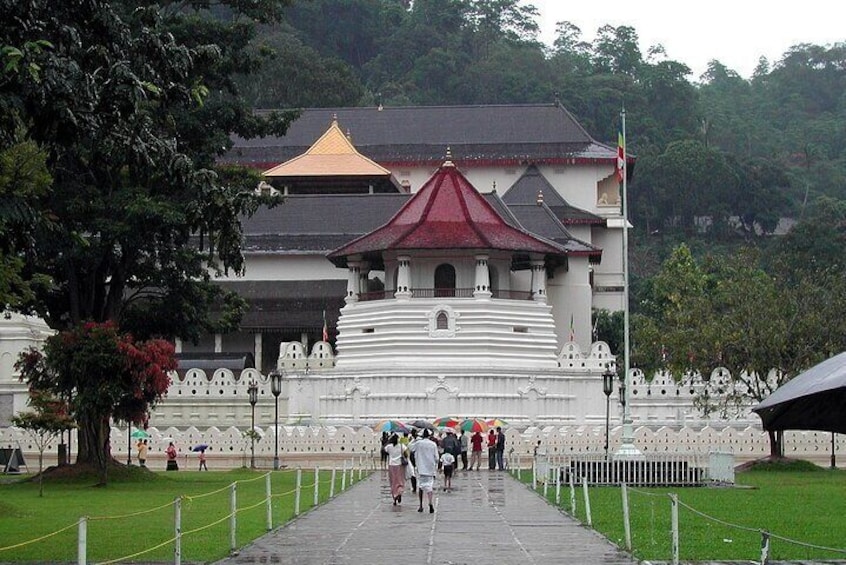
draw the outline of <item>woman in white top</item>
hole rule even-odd
[[[388,471],[390,487],[394,505],[401,503],[404,490],[405,480],[405,468],[402,464],[402,457],[405,450],[405,446],[399,443],[397,434],[393,434],[385,448],[388,458]]]

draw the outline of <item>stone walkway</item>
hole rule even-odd
[[[253,542],[236,555],[219,561],[218,565],[255,564],[312,565],[321,564],[344,565],[494,564],[499,565],[581,565],[634,564],[638,563],[598,534],[566,516],[506,473],[483,471],[459,472],[451,492],[436,492],[434,514],[417,512],[417,498],[408,490],[401,505],[392,505],[386,473],[378,471],[333,500]]]

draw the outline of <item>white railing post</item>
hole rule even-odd
[[[237,524],[237,482],[232,482],[230,489],[230,553],[233,554],[237,551],[237,540],[236,536]]]
[[[317,507],[319,503],[319,468],[316,466],[314,469],[314,477],[315,485],[314,483],[313,502],[313,507]]]
[[[342,471],[341,488],[341,492],[345,491],[346,489],[347,471],[347,461],[345,460],[344,459]]]
[[[334,498],[334,494],[336,477],[336,468],[333,466],[331,473],[330,489],[329,494],[329,499]]]
[[[592,526],[592,521],[590,503],[588,488],[588,484],[587,477],[583,477],[582,482],[584,498],[585,502],[586,514],[586,523],[588,526]]]
[[[544,478],[543,489],[543,495],[545,499],[547,498],[549,479],[549,471],[547,467],[547,471]]]
[[[302,469],[298,468],[296,478],[295,504],[294,513],[295,516],[299,516],[300,512],[300,499],[301,495],[302,473]]]
[[[532,463],[532,482],[531,480],[532,488],[533,490],[537,490],[537,466],[535,460],[533,460]]]
[[[561,479],[561,466],[556,467],[556,487],[555,500],[556,506],[560,506],[560,491],[561,483],[560,485]]]
[[[78,526],[78,555],[77,559],[78,565],[86,565],[87,561],[87,517],[84,516],[79,519]]]
[[[623,513],[624,525],[624,536],[625,546],[628,552],[632,550],[631,535],[631,530],[629,508],[628,491],[626,483],[621,483],[621,489]]]
[[[679,561],[679,535],[678,512],[678,497],[674,494],[670,494],[671,504],[671,516],[672,538],[672,561],[673,565],[678,565]]]
[[[574,475],[571,468],[568,474],[569,481],[570,499],[571,514],[574,518],[576,514],[576,496],[574,482]]]
[[[177,497],[174,501],[174,528],[175,532],[174,547],[174,565],[181,565],[181,539],[182,535],[181,520],[181,497]]]
[[[272,503],[271,480],[271,475],[269,472],[266,476],[266,530],[271,532],[272,528]]]
[[[761,565],[769,565],[769,559],[770,537],[769,532],[762,530],[761,533],[762,538],[761,543]]]

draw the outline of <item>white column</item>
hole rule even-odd
[[[221,353],[222,351],[222,334],[216,333],[214,337],[215,341],[214,350],[215,353]]]
[[[546,286],[546,281],[545,264],[543,260],[531,260],[532,284],[532,297],[534,301],[546,302],[547,297]]]
[[[410,299],[412,295],[411,288],[411,279],[410,266],[411,258],[408,256],[400,256],[397,258],[398,262],[397,287],[394,297],[398,299]]]
[[[369,262],[363,261],[359,263],[359,292],[364,293],[368,292],[368,279],[370,270],[370,266]]]
[[[358,295],[360,291],[360,266],[358,261],[348,261],[348,274],[347,295],[344,300],[348,303],[358,301]]]
[[[174,341],[174,352],[178,354],[183,352],[183,342],[180,338],[176,337]]]
[[[262,369],[262,357],[263,353],[262,340],[263,335],[260,331],[254,335],[254,354],[256,367],[260,372]]]
[[[492,294],[490,288],[490,276],[488,266],[489,255],[475,255],[475,280],[474,297],[483,299],[492,297]]]

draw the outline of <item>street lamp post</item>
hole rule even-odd
[[[602,376],[603,381],[603,392],[606,397],[606,412],[605,435],[605,443],[604,447],[605,455],[605,460],[608,461],[609,443],[610,411],[610,396],[613,391],[615,372],[616,374],[616,367],[613,362],[606,363],[606,369]]]
[[[271,390],[275,400],[274,438],[275,444],[275,448],[273,466],[273,470],[278,470],[280,466],[279,457],[278,426],[278,398],[281,392],[282,380],[282,375],[277,371],[270,372]]]
[[[255,408],[258,398],[258,387],[256,382],[253,381],[249,384],[248,389],[249,400],[251,407],[251,426],[250,430],[251,448],[250,468],[255,470]]]

